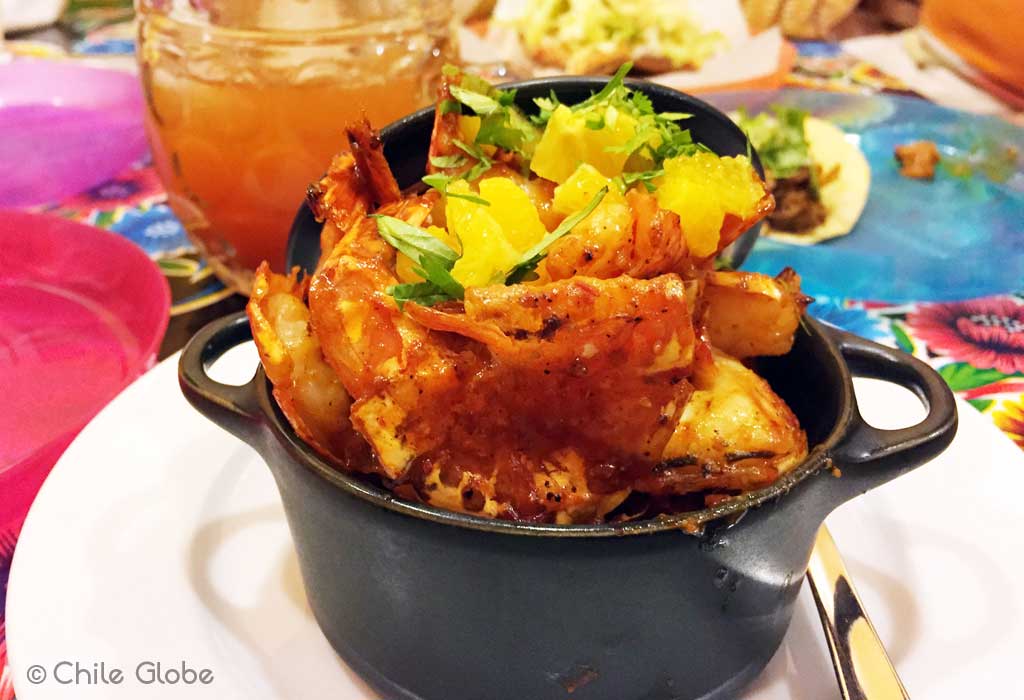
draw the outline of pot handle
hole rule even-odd
[[[255,437],[261,424],[257,393],[257,374],[247,383],[240,386],[224,384],[213,379],[207,373],[207,368],[227,351],[253,338],[247,315],[242,311],[214,320],[203,327],[192,337],[183,350],[179,360],[178,373],[181,390],[188,401],[202,414],[235,436],[247,441]]]
[[[832,452],[833,459],[841,467],[852,467],[844,470],[835,490],[842,502],[884,483],[928,461],[943,451],[953,439],[957,428],[957,411],[954,395],[940,375],[926,363],[903,352],[837,329],[828,328],[853,375],[880,379],[898,384],[913,391],[927,408],[927,416],[917,425],[894,430],[879,429],[867,424],[856,407],[845,438]]]

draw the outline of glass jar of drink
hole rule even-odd
[[[136,0],[138,23],[138,59],[147,105],[146,125],[156,169],[167,190],[170,205],[219,278],[247,294],[253,269],[264,259],[277,271],[283,271],[289,226],[309,184],[324,172],[333,154],[345,147],[344,126],[364,115],[378,128],[431,102],[442,64],[451,59],[451,4],[443,0]]]

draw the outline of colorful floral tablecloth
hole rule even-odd
[[[892,305],[880,302],[818,299],[809,309],[815,317],[859,335],[898,348],[923,360],[935,367],[957,395],[987,416],[1020,447],[1024,450],[1024,289],[1018,293],[953,302]]]
[[[863,300],[818,298],[809,311],[824,321],[879,342],[898,347],[934,365],[958,395],[987,416],[1024,450],[1024,279],[1017,293],[946,303],[887,304]],[[223,287],[208,271],[187,240],[184,230],[167,205],[163,189],[149,162],[138,162],[112,180],[41,210],[121,233],[141,246],[158,261],[170,281],[174,298],[171,327],[160,354],[165,357],[180,348],[193,332],[211,318],[242,307],[244,300]],[[842,54],[834,44],[808,43],[800,46],[801,54],[786,84],[803,87],[849,91],[882,90],[908,93],[906,86],[863,62]],[[88,55],[109,54],[124,56],[132,51],[130,24],[102,24],[100,28],[73,44],[75,52]],[[11,700],[14,690],[5,662],[3,615],[7,578],[15,541],[13,534],[0,534],[0,700]]]

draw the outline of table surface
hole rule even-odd
[[[998,320],[1007,332],[1024,338],[1024,279],[1019,293],[944,303],[885,304],[862,299],[826,299],[814,305],[813,312],[824,320],[859,334],[901,348],[935,364],[957,394],[987,415],[1024,450],[1024,341],[995,347],[956,333],[958,319],[981,315]],[[243,308],[245,299],[229,291],[211,275],[192,275],[186,285],[175,271],[204,269],[199,258],[167,204],[161,184],[147,159],[133,165],[111,180],[68,199],[35,209],[122,233],[142,245],[171,277],[174,298],[169,329],[160,352],[161,359],[181,348],[194,331],[213,318]],[[74,16],[60,28],[32,34],[13,44],[16,51],[59,60],[99,59],[130,68],[134,49],[129,10],[108,8]],[[837,45],[815,42],[798,45],[800,54],[786,82],[787,86],[859,92],[880,90],[910,93],[906,86],[862,61],[842,53]],[[7,576],[16,539],[15,532],[0,532],[0,667],[6,675],[3,617]],[[0,700],[14,697],[9,677],[0,676]]]

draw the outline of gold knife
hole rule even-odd
[[[831,535],[823,525],[818,532],[808,568],[808,578],[827,639],[842,697],[846,700],[909,700],[909,696],[872,624],[866,614]]]

